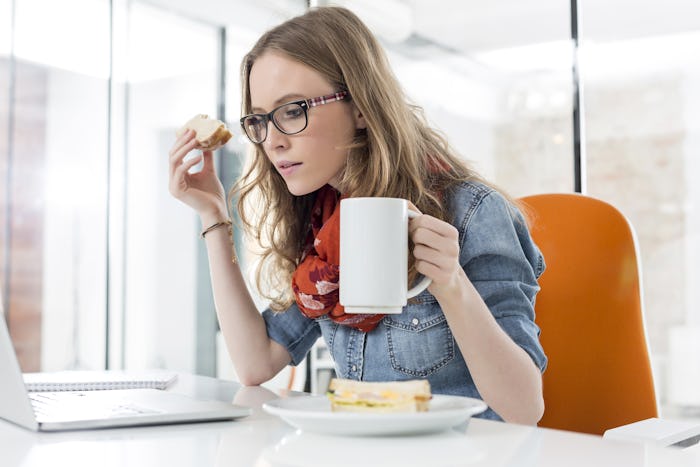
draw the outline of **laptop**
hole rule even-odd
[[[200,422],[231,420],[249,415],[252,409],[221,401],[207,401],[194,399],[183,395],[156,389],[141,389],[47,392],[29,393],[26,388],[0,304],[0,382],[0,418],[34,431],[56,431]]]

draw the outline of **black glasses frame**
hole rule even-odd
[[[267,139],[268,133],[267,129],[270,121],[281,133],[288,135],[293,135],[302,132],[308,125],[308,110],[312,107],[323,105],[329,103],[348,99],[350,95],[348,91],[340,91],[328,95],[307,99],[289,102],[281,105],[275,108],[267,114],[250,114],[245,116],[240,119],[240,124],[248,139],[255,144],[261,144]],[[275,119],[274,114],[279,110],[290,105],[297,105],[303,110],[305,121],[303,126],[300,130],[291,132],[283,130]],[[253,137],[249,133],[244,122],[251,117],[256,117],[264,123],[264,136],[258,141]]]

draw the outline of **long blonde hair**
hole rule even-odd
[[[360,130],[348,147],[347,163],[341,176],[340,189],[348,197],[363,196],[404,198],[414,203],[421,212],[445,220],[450,220],[443,194],[455,183],[471,180],[486,182],[452,152],[443,136],[428,126],[421,108],[410,104],[392,71],[381,47],[370,31],[355,14],[341,7],[320,7],[285,22],[264,34],[244,58],[241,66],[242,100],[242,115],[252,113],[248,79],[255,60],[268,51],[280,52],[315,70],[334,86],[335,91],[348,90],[353,102],[366,121],[366,130]],[[285,183],[265,154],[261,144],[255,144],[248,168],[231,191],[231,198],[238,196],[237,205],[239,215],[248,234],[260,244],[262,253],[256,272],[256,284],[261,294],[270,300],[272,310],[284,310],[292,304],[291,276],[300,262],[309,228],[310,212],[316,196],[315,192],[300,196],[290,194]],[[414,260],[411,254],[409,280],[414,277]],[[247,198],[256,195],[255,206]]]

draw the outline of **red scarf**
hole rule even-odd
[[[383,314],[346,314],[343,307],[339,302],[339,253],[340,203],[338,191],[327,185],[320,189],[311,213],[311,227],[304,256],[292,276],[292,286],[299,309],[306,317],[314,319],[327,314],[333,322],[355,328],[363,332],[368,332],[374,329],[384,316]]]

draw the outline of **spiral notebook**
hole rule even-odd
[[[140,371],[136,372],[124,371],[60,371],[56,372],[24,373],[23,378],[27,391],[32,392],[84,391],[97,390],[136,389],[146,388],[155,389],[165,389],[177,379],[177,373],[156,371]]]

